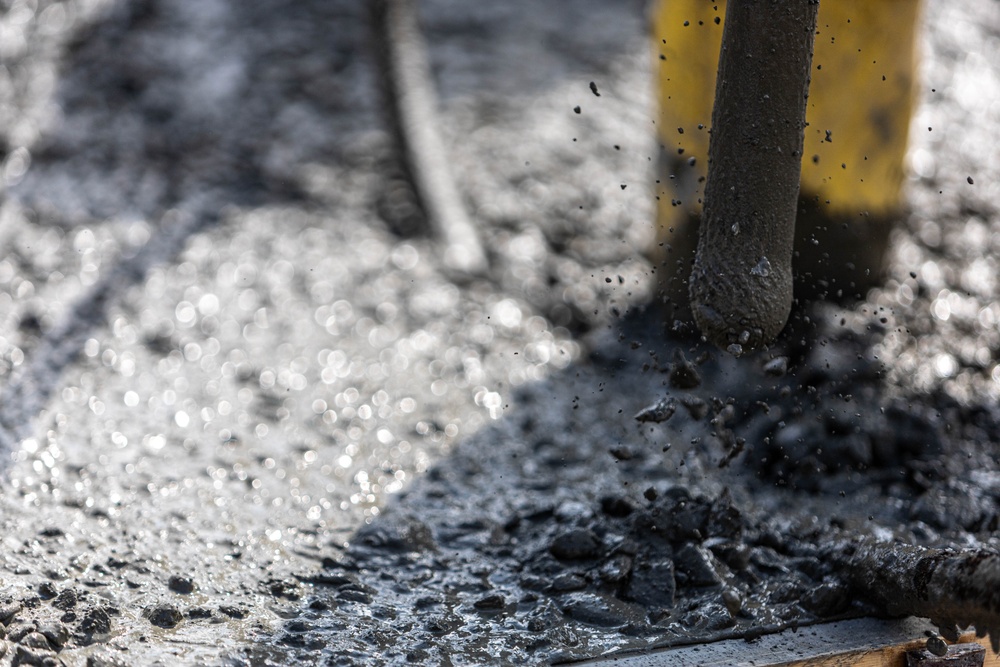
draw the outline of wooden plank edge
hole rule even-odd
[[[863,618],[815,625],[764,636],[750,642],[738,639],[653,651],[642,654],[606,655],[579,664],[597,667],[904,667],[906,651],[925,647],[928,631],[933,632],[935,628],[928,620],[913,618],[890,620]],[[984,667],[1000,667],[1000,657],[992,651],[987,638],[977,639],[972,631],[960,636],[959,643],[978,643],[987,649]]]

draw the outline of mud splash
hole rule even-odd
[[[933,547],[980,538],[987,554],[1000,509],[992,492],[980,497],[970,524],[948,509],[950,490],[983,473],[963,462],[946,471],[939,464],[959,443],[948,424],[972,424],[1000,433],[1000,411],[929,413],[942,405],[940,396],[910,402],[886,394],[880,369],[863,338],[850,332],[817,340],[823,355],[791,361],[776,350],[753,359],[754,369],[703,347],[683,349],[697,359],[697,386],[691,386],[692,365],[678,347],[658,348],[642,318],[625,326],[633,350],[627,354],[616,337],[572,371],[520,392],[506,423],[480,433],[415,484],[387,513],[359,531],[346,551],[330,555],[323,570],[302,577],[315,586],[311,611],[300,612],[274,642],[360,660],[354,629],[337,635],[335,627],[359,629],[360,636],[375,639],[389,663],[452,661],[455,665],[499,658],[504,662],[564,663],[616,651],[632,651],[733,637],[749,637],[826,620],[864,616],[928,615],[938,620],[945,636],[954,637],[955,595],[918,593],[920,567],[898,569],[885,559],[904,553],[915,559],[937,557]],[[622,429],[622,417],[655,392],[672,392],[681,406],[662,425],[641,422]],[[968,596],[960,624],[995,630],[996,604],[987,588]],[[943,589],[978,584],[942,573]],[[989,456],[990,443],[979,443],[981,457]]]

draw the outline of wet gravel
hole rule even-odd
[[[746,365],[700,347],[688,351],[710,359],[698,367],[702,381],[694,395],[710,406],[706,412],[678,410],[663,424],[629,422],[638,400],[662,391],[688,398],[669,384],[675,364],[649,365],[658,341],[638,338],[651,327],[641,321],[625,323],[640,351],[623,355],[616,339],[595,350],[590,361],[517,394],[513,417],[472,437],[454,454],[419,480],[377,521],[361,530],[312,582],[325,611],[311,616],[315,650],[332,623],[360,613],[338,596],[338,586],[369,586],[368,610],[392,610],[390,617],[364,614],[364,621],[392,660],[408,660],[401,646],[421,645],[430,663],[458,653],[469,664],[500,656],[505,663],[572,661],[614,649],[633,650],[760,633],[819,621],[885,612],[822,552],[873,534],[915,545],[995,544],[1000,495],[972,481],[997,474],[953,459],[956,445],[987,459],[995,443],[957,438],[949,424],[973,424],[987,434],[1000,430],[1000,410],[951,406],[945,414],[927,414],[950,404],[944,396],[913,397],[905,404],[884,390],[884,371],[858,372],[858,359],[868,348],[853,334],[821,338],[832,364],[791,363],[788,372],[776,378],[766,354]],[[367,649],[344,641],[333,652],[360,659]],[[845,376],[856,398],[843,395]],[[729,449],[745,441],[736,457]]]
[[[910,215],[896,236],[889,278],[857,308],[800,310],[791,332],[768,351],[736,360],[692,341],[667,339],[652,307],[652,269],[638,252],[651,240],[653,130],[642,3],[509,3],[488,8],[444,0],[421,2],[454,171],[491,256],[490,275],[459,286],[442,270],[437,245],[411,219],[382,112],[363,6],[356,2],[242,3],[169,0],[5,2],[0,13],[0,175],[0,438],[6,450],[0,498],[0,653],[14,664],[350,664],[535,663],[759,632],[882,610],[822,553],[860,534],[917,545],[998,548],[1000,347],[995,252],[1000,233],[997,155],[1000,19],[996,4],[928,2],[922,101],[914,127]]]

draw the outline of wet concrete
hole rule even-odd
[[[360,3],[96,2],[16,2],[3,15],[3,203],[0,212],[0,424],[5,441],[0,612],[5,659],[83,664],[369,664],[372,657],[429,664],[571,660],[612,651],[764,631],[818,619],[881,611],[813,547],[860,534],[921,545],[996,548],[998,341],[995,270],[997,137],[997,10],[993,5],[931,3],[926,88],[915,132],[913,214],[897,238],[891,280],[855,310],[816,310],[772,350],[737,360],[688,343],[665,343],[654,315],[641,313],[654,280],[638,252],[650,238],[653,131],[642,3],[479,7],[440,0],[421,4],[455,173],[491,254],[491,274],[460,287],[446,276],[434,238],[398,224],[412,203],[398,188]],[[665,398],[675,402],[669,421],[638,423],[632,416]]]

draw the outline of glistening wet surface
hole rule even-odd
[[[651,297],[652,271],[638,253],[652,236],[652,112],[642,6],[421,3],[456,174],[492,255],[491,275],[460,286],[444,275],[434,239],[397,225],[410,201],[397,188],[360,3],[98,2],[11,2],[1,18],[4,205],[0,211],[0,423],[10,454],[4,475],[0,614],[7,657],[80,663],[326,664],[383,662],[541,662],[868,611],[863,594],[843,582],[815,546],[863,533],[927,544],[995,546],[997,348],[995,175],[997,10],[993,5],[931,3],[928,8],[924,102],[915,124],[913,214],[896,241],[891,279],[854,311],[813,313],[812,352],[793,339],[740,362],[683,343],[686,366],[659,337],[655,317],[636,313]],[[669,422],[638,424],[632,415],[664,399],[675,402]]]

